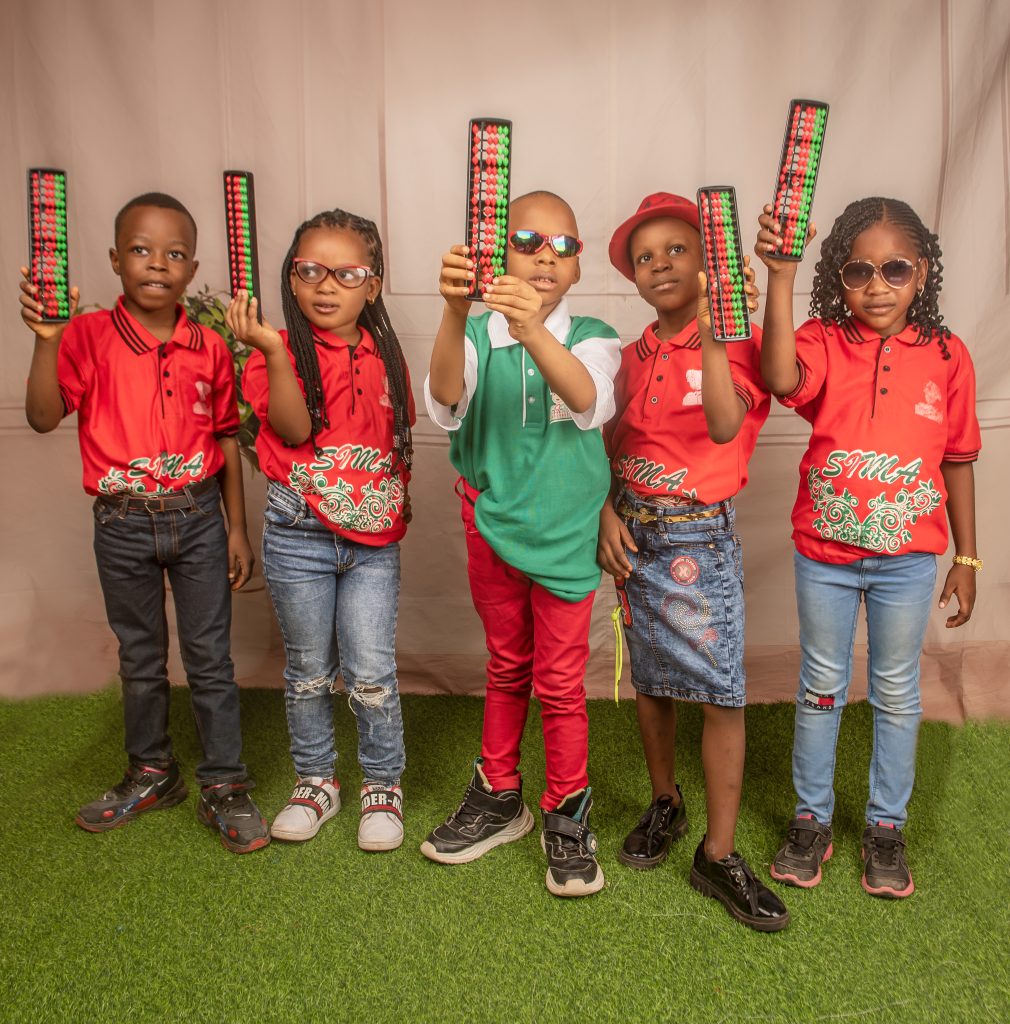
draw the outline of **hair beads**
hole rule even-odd
[[[250,172],[237,171],[224,171],[224,193],[231,291],[234,296],[240,289],[259,300],[257,312],[262,322],[261,296],[259,284],[253,176]]]
[[[41,317],[44,322],[58,322],[70,319],[70,298],[68,268],[67,208],[66,201],[67,176],[65,171],[51,168],[31,168],[28,172],[28,214],[30,239],[29,270],[30,281],[38,290],[35,298],[41,305]]]
[[[510,121],[491,119],[472,119],[469,128],[469,158],[466,242],[475,265],[475,279],[468,298],[478,300],[483,297],[484,289],[495,277],[505,273],[510,181],[510,166],[512,125]]]
[[[707,279],[712,329],[714,338],[720,341],[738,341],[752,337],[745,288],[744,262],[740,247],[740,233],[734,188],[726,186],[699,188],[697,196],[701,234]]]
[[[803,257],[818,170],[823,148],[825,128],[829,106],[819,101],[795,99],[791,102],[776,182],[773,216],[778,224],[782,242],[781,248],[769,254],[777,258],[799,260]]]

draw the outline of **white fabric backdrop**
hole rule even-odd
[[[25,253],[24,172],[28,165],[62,166],[69,171],[72,273],[88,303],[112,304],[118,291],[106,259],[114,213],[127,198],[152,188],[172,192],[189,205],[200,227],[198,283],[226,283],[220,172],[230,166],[256,172],[260,251],[268,316],[279,309],[275,275],[295,226],[306,216],[335,204],[377,219],[387,244],[386,298],[419,392],[440,307],[436,285],[438,255],[462,234],[463,136],[470,116],[508,116],[515,122],[515,189],[549,188],[572,201],[587,246],[573,310],[602,316],[630,341],[648,320],[648,309],[605,259],[609,234],[646,193],[660,189],[691,194],[700,183],[735,183],[747,234],[770,190],[789,98],[822,97],[832,105],[814,215],[824,231],[848,200],[872,193],[904,197],[940,235],[945,254],[944,312],[977,363],[984,454],[977,468],[980,552],[986,560],[974,619],[954,634],[934,615],[924,661],[927,713],[950,719],[1010,711],[1010,650],[1006,472],[1010,443],[1010,365],[1005,326],[1010,308],[1010,4],[977,0],[927,0],[782,3],[514,0],[506,9],[431,2],[177,0],[169,5],[142,0],[6,0],[0,11],[0,108],[6,144],[0,157],[0,247],[8,285],[0,291],[0,461],[4,528],[0,564],[0,694],[11,696],[99,687],[115,673],[115,642],[107,628],[91,554],[89,501],[80,489],[74,418],[45,438],[25,426],[21,401],[32,341],[17,315],[16,270]],[[405,541],[399,648],[404,689],[480,692],[484,641],[469,598],[446,439],[422,414],[416,431],[415,520]],[[760,439],[749,486],[737,504],[747,567],[748,667],[753,699],[789,698],[797,664],[789,518],[805,431],[798,417],[776,407]],[[261,580],[235,600],[234,654],[242,681],[278,685],[281,647]],[[605,581],[597,600],[589,685],[598,697],[612,689],[611,585]],[[246,490],[255,532],[264,480],[250,475]],[[800,269],[797,317],[805,316],[813,259]]]

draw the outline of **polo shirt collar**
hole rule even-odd
[[[562,344],[566,343],[571,327],[571,319],[568,309],[567,296],[563,296],[557,305],[548,316],[544,324],[548,331]],[[519,343],[509,334],[507,320],[502,313],[492,312],[488,322],[488,335],[492,349],[508,347]]]
[[[124,296],[120,296],[111,314],[113,325],[123,341],[134,354],[143,355],[160,347],[162,343],[125,309]],[[176,323],[169,343],[193,350],[201,349],[204,344],[199,326],[189,319],[182,305],[176,305]]]
[[[652,355],[662,346],[671,346],[676,348],[695,349],[700,348],[701,344],[698,328],[697,319],[693,318],[677,335],[670,339],[664,340],[659,339],[656,333],[658,326],[658,320],[647,327],[637,345],[637,350],[640,357],[644,359]]]
[[[312,333],[315,341],[328,348],[350,348],[348,341],[335,333],[312,326]],[[360,334],[360,340],[355,347],[356,351],[375,352],[376,348],[372,335],[363,327],[359,326]]]
[[[882,340],[879,334],[856,317],[850,317],[841,323],[841,331],[844,338],[852,344],[864,344],[870,342],[878,342]],[[908,324],[902,331],[892,336],[888,340],[898,341],[906,345],[915,346],[923,344],[923,333],[917,325]]]

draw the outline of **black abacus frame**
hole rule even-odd
[[[229,284],[233,284],[232,249],[228,234],[228,183],[230,177],[240,177],[245,179],[247,183],[248,211],[250,231],[250,243],[252,258],[252,297],[257,298],[257,319],[261,324],[263,320],[262,297],[260,287],[257,227],[255,199],[254,176],[253,172],[240,170],[224,170],[222,179],[224,195],[225,211],[226,244],[228,252],[228,262]]]
[[[58,174],[63,176],[65,191],[64,220],[64,232],[67,242],[66,285],[65,285],[67,304],[69,308],[70,302],[69,222],[68,207],[69,177],[65,169],[49,167],[28,167],[26,175],[26,183],[29,253],[28,265],[30,274],[33,264],[35,234],[34,225],[34,214],[32,190],[32,175]],[[70,317],[50,317],[42,313],[41,323],[67,323]],[[42,282],[37,282],[33,279],[31,283],[42,289]]]
[[[718,270],[717,253],[711,252],[706,240],[702,202],[703,195],[709,197],[714,194],[729,193],[731,201],[731,210],[736,237],[741,273],[744,274],[744,265],[738,213],[738,207],[735,187],[728,185],[704,186],[697,190],[696,196],[699,218],[699,229],[706,274],[708,281],[709,304],[713,338],[723,344],[749,340],[753,335],[750,313],[744,292],[743,314],[746,333],[728,336],[716,330],[716,321],[713,300],[712,274],[713,269]],[[725,324],[725,313],[720,309],[720,318]],[[721,281],[717,286],[719,293],[722,293]]]
[[[491,118],[471,118],[468,125],[468,175],[467,182],[465,243],[470,249],[470,254],[475,264],[475,276],[472,291],[465,297],[471,301],[483,301],[483,294],[472,233],[471,214],[471,199],[473,192],[475,174],[479,174],[479,168],[475,168],[472,162],[473,142],[473,129],[476,124],[483,131],[488,126],[494,125],[508,127],[509,139],[508,174],[506,189],[506,207],[511,196],[513,141],[513,122],[507,119]],[[504,246],[507,254],[507,238]]]

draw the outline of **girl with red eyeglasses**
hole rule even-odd
[[[381,242],[374,222],[335,209],[318,215],[299,227],[282,266],[281,285],[286,332],[257,319],[256,301],[240,291],[229,307],[226,320],[237,337],[253,347],[241,385],[261,424],[256,445],[261,467],[270,482],[264,516],[263,567],[286,648],[286,710],[297,781],[290,799],[271,824],[274,839],[307,841],[341,808],[332,717],[333,693],[344,691],[358,724],[358,757],[363,776],[358,846],[367,851],[399,848],[403,839],[401,775],[406,763],[394,651],[400,577],[399,544],[410,518],[407,492],[412,454],[411,437],[414,410],[404,357],[381,298],[383,263]]]
[[[793,747],[793,781],[797,796],[796,814],[770,870],[773,879],[806,889],[818,884],[832,850],[833,774],[841,708],[846,704],[859,602],[865,602],[868,634],[868,696],[874,723],[865,829],[862,835],[863,889],[876,897],[903,898],[915,891],[904,853],[906,809],[913,788],[917,732],[920,719],[919,657],[932,603],[937,555],[947,551],[949,519],[956,552],[939,600],[941,610],[956,595],[959,609],[945,621],[949,629],[969,620],[975,600],[975,573],[983,567],[976,550],[973,469],[980,447],[972,361],[963,342],[945,326],[937,305],[943,273],[938,239],[903,201],[873,197],[851,203],[833,225],[816,266],[809,320],[794,332],[792,313],[796,262],[769,257],[781,238],[769,206],[764,208],[755,250],[769,274],[761,363],[767,387],[813,425],[800,467],[799,491],[792,515],[796,585],[802,655]]]

